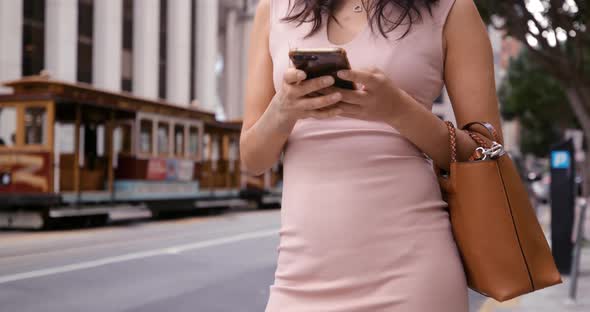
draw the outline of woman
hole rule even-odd
[[[245,112],[241,141],[241,156],[244,167],[249,173],[260,174],[272,166],[284,151],[284,179],[279,252],[274,284],[271,288],[266,312],[342,312],[347,311],[468,312],[467,291],[463,268],[452,235],[448,215],[431,162],[444,169],[449,169],[450,154],[446,124],[431,112],[432,103],[446,85],[459,126],[477,120],[491,122],[499,131],[500,123],[494,80],[492,51],[485,27],[472,0],[261,0],[257,8],[251,40]],[[290,48],[321,48],[335,46],[346,48],[352,69],[337,73],[342,79],[353,81],[360,89],[353,91],[333,87],[334,79],[328,76],[305,80],[305,74],[289,65],[288,52]],[[465,132],[458,131],[458,160],[466,160],[477,146]]]

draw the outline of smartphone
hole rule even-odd
[[[355,85],[352,81],[343,80],[337,77],[336,73],[340,70],[351,68],[346,54],[346,50],[342,48],[322,48],[320,49],[294,49],[289,51],[289,57],[296,68],[305,72],[307,76],[306,79],[316,78],[321,76],[330,75],[334,77],[336,87],[347,89],[355,89]]]

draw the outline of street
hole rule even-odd
[[[280,220],[280,210],[230,212],[215,216],[205,216],[155,221],[151,220],[114,224],[107,227],[43,232],[28,232],[10,231],[0,233],[0,312],[11,312],[138,311],[147,311],[260,312],[264,310],[268,294],[268,286],[272,283],[275,266]],[[471,311],[476,312],[485,299],[470,292]]]

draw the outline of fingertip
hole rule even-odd
[[[305,80],[306,76],[306,73],[304,71],[300,70],[298,70],[296,76],[299,81],[304,80]]]
[[[348,70],[339,70],[337,73],[338,77],[343,78],[347,78],[351,75],[350,74]]]
[[[335,92],[337,93],[333,93],[330,97],[331,100],[337,101],[341,99],[341,93],[339,92]]]
[[[335,84],[336,80],[332,75],[327,75],[325,79],[325,84],[329,86],[331,86]]]

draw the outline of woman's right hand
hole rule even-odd
[[[341,101],[342,95],[338,92],[323,95],[314,93],[328,87],[334,85],[334,78],[329,75],[306,80],[306,75],[304,71],[289,67],[285,73],[282,86],[273,98],[271,102],[271,106],[275,107],[280,121],[293,126],[298,119],[309,118],[321,119],[330,118],[342,113],[342,109],[335,104]]]

